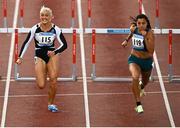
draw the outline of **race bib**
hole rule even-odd
[[[144,42],[144,37],[142,35],[134,34],[133,35],[132,40],[132,44],[133,48],[138,49],[144,49],[144,45],[143,40]]]
[[[46,32],[39,32],[41,33],[36,33],[36,36],[35,37],[38,42],[38,45],[44,46],[48,46],[52,45],[53,42],[55,38],[55,34],[54,33]]]

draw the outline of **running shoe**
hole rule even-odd
[[[145,112],[144,111],[142,105],[139,105],[135,107],[135,111],[140,114],[141,113]]]
[[[52,105],[48,105],[48,110],[52,112],[54,112],[54,113],[59,111],[56,105],[50,104]]]
[[[139,81],[139,85],[140,93],[140,97],[147,95],[146,94],[144,90],[145,89],[141,89],[142,84],[143,85],[142,81]]]

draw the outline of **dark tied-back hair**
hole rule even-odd
[[[131,24],[133,24],[138,25],[136,23],[138,19],[143,19],[144,18],[146,20],[147,24],[147,29],[146,27],[147,30],[151,29],[150,21],[149,21],[148,17],[144,14],[141,14],[137,15],[135,18],[131,16],[130,17],[131,22],[132,20]]]

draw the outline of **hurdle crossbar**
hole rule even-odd
[[[96,65],[95,67],[96,59],[96,55],[95,57],[96,51],[96,34],[128,34],[130,33],[130,29],[128,28],[86,28],[85,31],[86,34],[92,34],[92,66],[91,79],[94,81],[108,81],[113,82],[111,81],[115,82],[113,81],[129,82],[132,81],[132,78],[128,77],[100,77],[96,76]],[[169,29],[154,29],[153,28],[154,34],[169,34],[169,30],[172,34],[180,34],[180,29],[171,29],[167,28]],[[170,65],[169,68],[170,73],[169,78],[172,81],[178,81],[178,78],[177,77],[173,79],[172,74],[172,65]],[[170,50],[171,52],[173,51],[171,50]]]
[[[78,29],[67,28],[63,28],[61,29],[63,33],[66,33],[73,34],[73,38],[72,55],[72,73],[71,77],[58,77],[57,80],[60,81],[75,81],[77,80],[76,71],[76,34],[82,32],[82,30]],[[21,33],[25,33],[29,32],[30,28],[8,28],[8,30],[3,29],[5,28],[0,28],[0,32],[15,33],[15,61],[16,63],[16,61],[18,57],[18,34]],[[18,69],[19,66],[15,63],[15,76],[15,80],[20,81],[33,81],[37,78],[33,77],[24,77],[20,76],[20,72],[19,74]],[[47,80],[49,79],[48,77]]]

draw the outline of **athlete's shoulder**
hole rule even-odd
[[[40,27],[40,24],[38,23],[32,26],[30,31],[33,32],[35,32],[37,29],[38,28]]]
[[[54,30],[55,28],[56,33],[61,33],[62,31],[62,29],[56,25],[54,23],[53,26]]]
[[[56,29],[62,30],[61,29],[61,28],[54,24],[53,23],[53,27]]]
[[[149,29],[147,34],[151,36],[155,35],[154,34],[154,31],[151,29]]]

